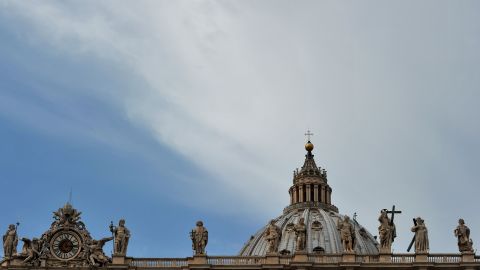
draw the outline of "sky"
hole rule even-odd
[[[82,218],[94,238],[109,236],[109,222],[124,218],[132,234],[128,254],[137,257],[184,257],[192,255],[189,232],[201,218],[209,231],[208,255],[235,255],[253,234],[271,219],[280,215],[289,202],[288,189],[292,183],[292,171],[304,163],[305,131],[312,130],[316,163],[328,170],[333,202],[342,214],[358,214],[357,220],[373,234],[377,234],[379,210],[394,205],[403,213],[395,217],[398,236],[393,245],[394,252],[404,253],[411,239],[412,218],[422,216],[428,228],[431,252],[442,253],[458,252],[453,230],[461,216],[471,229],[474,248],[480,244],[480,231],[478,166],[480,162],[480,49],[480,1],[281,1],[43,1],[41,5],[33,2],[0,0],[0,173],[2,214],[0,218],[0,229],[19,221],[19,237],[38,237],[48,229],[55,211],[71,198],[73,205],[82,212]],[[111,244],[104,249],[110,255]]]

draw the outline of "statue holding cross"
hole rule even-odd
[[[380,241],[380,252],[387,253],[391,253],[391,247],[394,240],[396,236],[396,228],[394,222],[394,215],[402,213],[400,211],[396,211],[394,205],[391,211],[384,209],[381,210],[380,215],[378,219],[380,223],[378,228]],[[391,214],[391,218],[388,217],[388,214]]]

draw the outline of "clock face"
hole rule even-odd
[[[81,245],[81,239],[77,233],[70,231],[60,231],[53,236],[51,242],[51,247],[52,253],[57,259],[64,260],[69,260],[74,258],[80,253]]]

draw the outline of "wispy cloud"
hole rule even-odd
[[[373,1],[368,3],[320,2],[262,2],[170,1],[125,3],[113,2],[93,2],[89,5],[55,2],[31,5],[25,2],[2,2],[2,14],[20,25],[18,35],[24,35],[24,40],[47,50],[73,58],[91,57],[122,68],[122,81],[130,81],[129,72],[136,81],[119,88],[85,89],[84,95],[92,95],[115,106],[130,121],[152,133],[158,142],[183,155],[213,176],[202,184],[190,179],[191,187],[204,193],[214,190],[224,194],[209,196],[196,195],[203,206],[226,211],[223,202],[230,201],[242,206],[237,210],[276,213],[286,204],[290,173],[302,160],[302,134],[307,127],[314,131],[318,164],[327,165],[334,192],[334,201],[343,209],[367,212],[363,221],[374,229],[377,210],[395,202],[408,210],[410,215],[424,215],[441,223],[432,212],[442,212],[434,209],[452,206],[442,200],[447,197],[461,205],[468,205],[474,189],[464,187],[473,184],[475,163],[480,149],[477,138],[480,130],[472,119],[478,114],[479,57],[478,48],[480,32],[476,22],[477,3],[469,2],[465,6],[439,1],[418,5],[414,2],[389,5]],[[40,94],[57,96],[61,89],[52,88]],[[461,186],[465,193],[461,195],[451,188]],[[83,119],[71,119],[71,125],[78,125]],[[409,227],[407,218],[399,226]],[[46,117],[32,111],[36,118]],[[480,219],[470,221],[480,225]]]

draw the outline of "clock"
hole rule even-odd
[[[74,258],[80,253],[81,249],[81,238],[76,232],[68,230],[63,230],[58,232],[53,235],[50,242],[51,250],[52,255],[61,260],[69,260]]]

